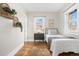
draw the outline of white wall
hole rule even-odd
[[[0,15],[0,55],[14,55],[18,50],[19,49],[23,46],[24,40],[24,21],[27,20],[26,14],[23,13],[25,13],[19,5],[20,4],[9,4],[11,8],[15,9],[17,12],[17,16],[22,23],[23,27],[23,31],[21,33],[20,28],[17,28],[13,27],[13,21],[7,18],[1,17]]]
[[[65,17],[64,13],[71,7],[75,4],[73,3],[68,4],[65,8],[64,6],[63,9],[61,9],[58,13],[58,17],[59,15],[58,20],[59,20],[58,23],[58,27],[60,34],[64,34],[65,28]]]
[[[79,19],[78,21],[79,17],[77,19],[77,32],[75,33],[69,33],[65,32],[68,30],[65,29],[68,29],[64,26],[66,26],[65,23],[66,23],[65,20],[65,16],[64,12],[60,12],[59,15],[59,19],[60,19],[58,27],[59,27],[59,29],[60,33],[66,35],[67,36],[76,37],[74,38],[79,38]],[[77,8],[77,16],[79,16],[79,4],[74,4],[71,8],[66,11],[69,12],[71,10],[75,10],[73,9]]]
[[[34,24],[34,18],[33,20],[34,16],[46,16],[46,20],[53,19],[51,20],[55,20],[56,24],[55,23],[55,27],[58,27],[58,23],[57,25],[58,21],[57,23],[58,15],[57,13],[48,13],[38,12],[40,13],[36,12],[30,12],[32,13],[28,13],[28,19],[27,23],[28,21],[27,25],[28,23],[27,27],[28,25],[27,31],[28,35],[27,33],[27,40],[29,41],[33,41],[34,39],[33,40],[34,36],[34,29],[33,24],[34,26],[33,22]]]
[[[57,14],[59,15],[58,19],[59,21],[58,22],[58,29],[60,34],[63,34],[65,29],[64,28],[64,14],[65,13],[61,12]]]

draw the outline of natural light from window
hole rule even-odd
[[[78,27],[79,27],[78,22],[78,16],[77,18],[78,14],[78,10],[77,6],[79,5],[76,4],[74,5],[64,13],[65,18],[64,19],[64,33],[67,34],[78,34],[78,30],[79,32]]]
[[[69,30],[69,32],[76,32],[77,28],[77,9],[75,9],[75,10],[69,13],[69,19],[67,20],[69,20],[68,24]]]
[[[43,33],[45,28],[45,17],[41,16],[36,16],[38,17],[34,17],[34,32],[37,33]]]

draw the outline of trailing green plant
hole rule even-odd
[[[14,10],[16,9],[12,9],[12,10],[8,7],[3,7],[2,9],[6,12],[7,12],[11,14],[16,14],[18,13]]]
[[[21,28],[21,32],[22,32],[22,23],[21,22],[17,22],[15,26],[18,27],[20,27]]]

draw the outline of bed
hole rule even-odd
[[[63,35],[58,34],[54,35],[55,34],[52,35],[46,34],[45,37],[46,42],[48,43],[48,40],[50,40],[57,37],[59,38],[60,37],[66,37]]]
[[[56,38],[60,38],[65,36],[60,34],[59,33],[59,32],[57,28],[46,28],[45,33],[45,41],[46,41],[48,45],[48,49],[50,49],[50,44],[51,46],[52,39]]]
[[[48,45],[48,49],[50,49],[51,43],[53,39],[58,38],[64,38],[64,36],[62,35],[46,35],[46,41]]]
[[[55,39],[57,38],[53,39],[52,41],[50,50],[54,53],[51,54],[54,56],[58,56],[60,53],[65,52],[70,52],[71,51],[72,52],[79,53],[79,40],[77,39],[64,38]]]

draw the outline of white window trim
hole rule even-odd
[[[77,16],[78,16],[79,12],[79,7],[78,9],[79,5],[79,4],[76,4],[74,5],[70,8],[64,13],[65,20],[64,21],[64,29],[65,27],[64,33],[67,34],[75,35],[79,35],[79,23],[78,25],[79,21],[78,19],[79,19],[78,17],[77,18],[77,32],[71,33],[73,32],[69,32],[68,27],[67,21],[68,15],[67,14],[71,12],[76,9],[77,9]]]

